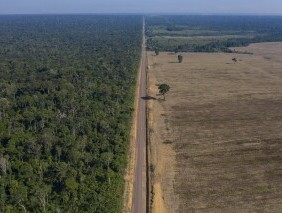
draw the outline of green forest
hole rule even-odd
[[[148,38],[148,50],[155,51],[153,50],[176,52],[232,52],[231,47],[246,46],[252,43],[265,42],[271,42],[282,41],[282,16],[228,16],[196,15],[177,15],[171,16],[167,15],[159,16],[154,15],[146,17],[147,25],[146,34]]]
[[[140,58],[142,34],[142,16],[87,15],[19,15],[11,16],[0,16],[0,212],[96,212],[101,213],[122,211],[123,179],[127,158],[131,117],[132,112],[137,69]]]

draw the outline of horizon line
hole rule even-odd
[[[282,16],[282,13],[208,13],[186,12],[188,13],[182,12],[104,12],[82,13],[75,12],[67,13],[62,12],[60,13],[56,13],[48,12],[46,13],[0,13],[0,16],[11,15],[145,15],[185,15],[190,16],[188,15],[211,16],[222,16],[220,15],[227,16]]]

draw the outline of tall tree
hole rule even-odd
[[[157,49],[155,49],[155,55],[158,56],[159,54],[159,50]]]
[[[178,55],[178,62],[181,63],[183,62],[183,56],[182,55]]]
[[[159,94],[163,95],[164,100],[166,100],[166,96],[165,96],[168,91],[170,90],[170,86],[167,84],[161,84],[158,86],[159,92]]]

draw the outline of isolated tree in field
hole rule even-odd
[[[158,88],[159,90],[159,94],[163,95],[164,100],[166,100],[165,96],[168,91],[170,90],[170,86],[166,84],[160,84]]]
[[[237,58],[232,58],[232,60],[235,64],[237,62]]]
[[[178,55],[178,62],[181,63],[183,62],[183,56],[182,55]]]
[[[157,57],[159,54],[159,50],[157,49],[155,49],[155,53]]]

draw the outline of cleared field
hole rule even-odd
[[[152,194],[153,206],[153,212],[183,212],[281,212],[282,206],[282,86],[282,43],[262,43],[238,50],[253,52],[253,55],[239,54],[209,53],[201,53],[183,54],[184,60],[182,64],[177,63],[177,55],[169,53],[161,53],[156,57],[152,52],[148,52],[149,68],[149,93],[152,98],[148,101],[150,124],[151,151],[153,190]],[[161,101],[157,91],[157,83],[166,83],[172,86],[166,101]],[[238,59],[237,63],[232,62],[233,57]]]

